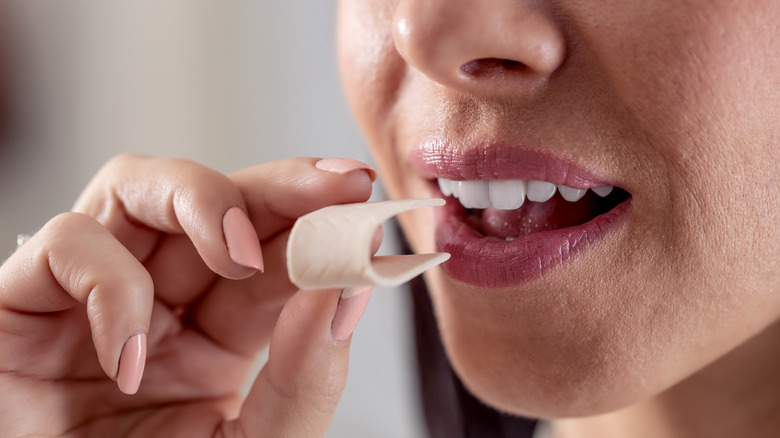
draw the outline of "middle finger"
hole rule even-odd
[[[318,158],[296,158],[255,166],[236,173],[231,178],[243,196],[249,216],[262,243],[265,262],[265,273],[253,277],[270,277],[270,283],[287,282],[287,272],[284,263],[279,270],[269,265],[269,259],[275,257],[274,251],[266,241],[279,233],[290,229],[298,217],[327,205],[365,201],[371,195],[373,176],[369,170],[343,174],[320,170],[317,166]],[[170,236],[163,240],[145,265],[154,278],[157,296],[170,305],[185,305],[194,300],[210,287],[216,278],[208,269],[187,239],[177,236]],[[367,165],[360,163],[354,170],[369,169]],[[237,282],[228,282],[236,289],[240,287]],[[282,255],[284,250],[283,246],[278,249]]]

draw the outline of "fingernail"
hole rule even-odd
[[[384,230],[382,225],[379,225],[374,234],[371,243],[370,248],[371,254],[375,254],[380,248],[383,241],[384,235]]]
[[[144,333],[139,333],[129,338],[124,345],[120,357],[118,367],[117,381],[119,388],[123,393],[131,395],[137,392],[141,381],[145,366],[147,346],[147,335]]]
[[[373,183],[376,179],[376,171],[369,165],[357,160],[346,158],[333,158],[331,159],[323,159],[316,162],[315,167],[321,170],[343,175],[358,170],[365,170],[369,175]]]
[[[262,252],[258,237],[255,229],[245,212],[240,207],[232,207],[225,214],[223,218],[223,231],[229,255],[234,262],[243,266],[256,269],[261,272],[264,270],[264,264]]]
[[[350,337],[366,306],[370,297],[372,287],[367,287],[359,289],[345,290],[338,302],[337,308],[331,325],[332,335],[335,340],[340,341],[345,340]]]

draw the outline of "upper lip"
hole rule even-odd
[[[520,145],[503,142],[487,141],[466,146],[459,145],[450,140],[439,138],[426,140],[411,149],[409,159],[415,169],[424,177],[429,179],[442,178],[457,180],[483,180],[516,179],[545,181],[581,189],[586,189],[608,185],[619,186],[616,182],[548,152]]]

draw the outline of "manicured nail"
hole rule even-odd
[[[146,360],[147,342],[147,335],[144,333],[139,333],[129,338],[124,345],[120,357],[118,367],[117,381],[119,388],[123,393],[131,395],[137,393],[143,374]]]
[[[323,159],[316,162],[315,167],[321,170],[343,175],[358,170],[362,170],[368,173],[372,182],[376,180],[376,171],[369,165],[357,160],[346,158],[333,158],[331,159]]]
[[[343,293],[338,303],[331,327],[333,338],[338,341],[345,340],[350,337],[366,306],[370,297],[372,287],[366,287],[366,288],[348,290],[344,290],[352,294],[346,297]]]
[[[379,225],[374,234],[371,241],[370,250],[372,255],[376,253],[380,248],[383,241],[384,235],[384,230],[382,225]]]
[[[223,231],[229,255],[234,262],[243,266],[256,269],[261,272],[264,270],[264,264],[262,252],[258,237],[253,225],[244,211],[238,207],[232,207],[225,214],[223,218]]]

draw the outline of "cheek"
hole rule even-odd
[[[779,127],[780,63],[776,42],[780,37],[780,27],[765,24],[780,21],[780,9],[774,1],[759,0],[754,2],[719,1],[670,3],[662,7],[676,10],[645,11],[645,17],[621,21],[621,28],[602,28],[606,32],[623,35],[620,39],[605,38],[604,34],[592,35],[594,57],[600,60],[610,84],[626,107],[652,156],[666,169],[669,187],[666,193],[656,193],[655,205],[669,205],[668,211],[657,211],[658,222],[666,224],[666,245],[679,251],[666,259],[682,263],[667,267],[678,279],[699,281],[699,288],[720,291],[713,299],[742,300],[737,291],[774,293],[777,289],[775,261],[780,255],[780,237],[773,231],[780,223],[779,201],[780,150],[776,133]],[[755,285],[747,291],[746,284]]]
[[[779,153],[766,147],[777,142],[773,137],[780,123],[776,115],[780,105],[777,97],[780,93],[780,60],[775,42],[780,38],[780,27],[765,24],[780,21],[780,8],[766,0],[753,2],[697,1],[679,3],[669,2],[646,3],[661,5],[656,8],[624,7],[618,22],[583,21],[578,34],[591,52],[587,54],[608,82],[604,85],[615,91],[638,135],[644,136],[646,145],[671,169],[691,181],[744,170],[746,165],[755,170],[774,169]],[[771,159],[771,163],[756,163],[752,157]],[[607,37],[621,34],[621,39]]]
[[[694,19],[682,25],[666,18],[667,11],[643,11],[634,18],[616,15],[613,22],[597,22],[605,16],[584,17],[576,31],[589,51],[586,62],[593,62],[609,88],[629,114],[632,133],[643,139],[653,164],[668,173],[668,190],[642,191],[644,210],[638,212],[645,220],[631,230],[637,247],[623,248],[634,260],[612,260],[612,272],[582,270],[556,282],[565,286],[553,291],[531,285],[491,296],[450,281],[437,269],[427,274],[443,338],[454,367],[472,392],[495,407],[522,415],[563,416],[604,412],[659,393],[722,355],[769,324],[778,315],[780,242],[776,229],[780,222],[779,202],[780,146],[776,140],[778,105],[780,67],[773,41],[780,40],[775,26],[756,26],[753,33],[737,28],[740,20],[729,20],[745,11],[683,10],[690,2],[647,2],[670,5]],[[391,38],[393,1],[342,0],[339,27],[340,66],[348,100],[373,153],[391,198],[417,193],[393,141],[398,134],[393,108],[416,108],[396,100],[400,94],[411,98],[415,85]],[[401,220],[417,251],[433,251],[429,217],[409,216]],[[624,10],[644,2],[616,3],[615,10]],[[607,256],[593,252],[590,267]],[[764,46],[754,46],[755,40],[769,42]],[[545,297],[534,299],[534,288]],[[591,285],[585,292],[576,285]]]
[[[590,268],[604,262],[604,255],[592,251],[580,260],[581,269],[572,269],[564,274],[566,278],[553,274],[546,280],[556,288],[530,284],[503,291],[474,289],[457,283],[435,271],[427,275],[442,337],[452,365],[471,392],[485,402],[503,411],[534,417],[555,418],[597,414],[616,410],[656,395],[690,376],[760,331],[776,317],[777,299],[772,303],[745,288],[701,290],[698,284],[680,283],[666,289],[647,279],[658,280],[665,272],[649,268],[641,283],[632,276],[640,274],[617,262],[609,263],[612,273]]]
[[[394,137],[395,122],[393,115],[400,89],[406,77],[408,67],[396,50],[392,34],[393,18],[397,0],[342,0],[340,4],[337,40],[340,72],[348,103],[377,164],[383,184],[392,197],[400,197],[405,173],[399,151],[395,151]]]
[[[385,127],[383,122],[387,117],[396,97],[399,85],[403,78],[405,65],[396,52],[392,36],[392,15],[394,8],[392,2],[377,0],[366,1],[356,0],[342,0],[339,7],[337,40],[339,64],[343,84],[348,101],[355,117],[373,147],[383,136]]]
[[[643,139],[643,152],[654,159],[636,163],[637,168],[657,166],[665,171],[666,189],[643,193],[642,204],[650,206],[644,215],[658,224],[655,235],[657,259],[673,285],[687,293],[676,300],[710,299],[714,306],[750,312],[756,321],[743,335],[777,317],[778,263],[780,256],[780,236],[774,231],[780,223],[780,144],[777,137],[780,107],[780,62],[776,41],[780,40],[780,28],[774,25],[780,18],[780,6],[773,0],[743,2],[719,1],[651,2],[616,5],[615,20],[583,15],[576,33],[588,49],[587,60],[598,68],[625,109],[636,136]]]
[[[613,410],[655,395],[695,373],[770,325],[780,314],[780,235],[775,231],[780,223],[780,146],[777,139],[780,85],[780,59],[770,43],[780,39],[776,26],[757,26],[757,31],[746,31],[738,26],[749,18],[728,19],[741,11],[701,11],[688,26],[657,23],[634,32],[613,28],[606,32],[626,36],[619,39],[587,34],[587,29],[606,29],[591,22],[582,29],[590,59],[605,79],[605,85],[629,114],[630,130],[641,142],[650,161],[636,163],[639,171],[665,179],[665,190],[644,190],[632,235],[637,236],[636,247],[624,248],[633,260],[613,260],[614,274],[600,271],[569,273],[571,277],[557,282],[570,287],[544,291],[545,300],[523,297],[535,287],[519,288],[503,296],[485,297],[485,291],[471,290],[434,272],[428,276],[441,330],[452,364],[472,392],[499,409],[523,415],[554,417],[591,414]],[[603,258],[592,252],[593,267]],[[588,290],[578,290],[575,284],[588,285]],[[602,277],[606,284],[593,284]]]

